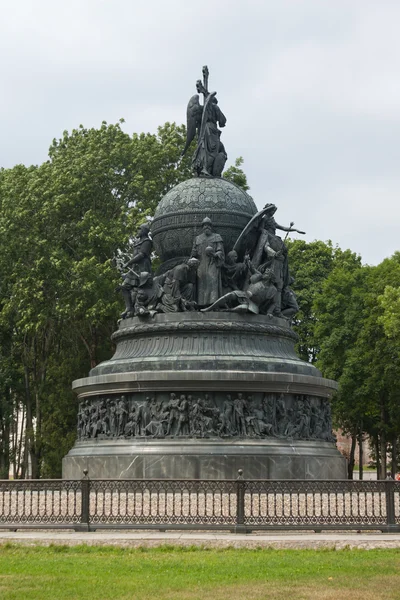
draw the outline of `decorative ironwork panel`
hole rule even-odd
[[[316,481],[310,480],[302,481],[295,481],[245,481],[245,524],[253,527],[258,525],[273,526],[349,526],[374,526],[387,524],[386,497],[388,481]]]
[[[69,525],[79,523],[81,514],[81,481],[55,480],[20,480],[6,481],[0,481],[0,524],[40,525],[59,524]]]
[[[394,490],[394,513],[395,523],[400,526],[400,481],[396,482]]]
[[[128,481],[114,480],[98,480],[90,482],[90,524],[103,524],[158,525],[162,526],[175,525],[235,525],[237,509],[236,486],[236,481],[165,480],[132,480]]]

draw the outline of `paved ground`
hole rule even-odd
[[[400,548],[400,534],[385,534],[378,532],[367,532],[363,533],[349,532],[323,532],[318,534],[306,532],[282,532],[243,534],[233,534],[225,532],[195,532],[115,531],[77,532],[66,530],[28,530],[13,532],[0,530],[0,545],[8,542],[31,545],[48,545],[52,544],[71,545],[83,544],[94,545],[116,545],[124,547],[171,545],[223,547],[250,547],[301,548],[318,548],[325,547],[341,549],[345,547],[370,549],[375,548]]]
[[[375,471],[370,471],[364,470],[363,473],[363,480],[377,480],[377,472]],[[358,480],[359,478],[359,472],[360,471],[356,470],[353,473],[353,479]]]

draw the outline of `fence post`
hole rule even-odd
[[[235,533],[246,533],[246,529],[244,523],[244,502],[245,490],[243,476],[243,470],[238,468],[238,477],[236,481],[237,510],[236,511],[236,524]]]
[[[85,527],[81,527],[80,530],[89,531],[90,525],[89,506],[90,484],[90,480],[88,476],[88,470],[84,468],[83,473],[83,477],[81,480],[81,523],[85,525]]]
[[[397,529],[396,525],[395,514],[395,508],[394,491],[395,481],[391,477],[387,477],[385,481],[385,490],[386,506],[386,510],[387,530],[392,531],[393,529]]]

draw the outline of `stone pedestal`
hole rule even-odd
[[[286,320],[264,316],[226,312],[159,314],[147,319],[135,318],[123,320],[114,335],[116,351],[112,359],[97,366],[87,378],[76,380],[73,386],[80,399],[78,441],[63,461],[63,478],[81,478],[84,467],[89,470],[89,476],[95,478],[180,478],[223,479],[236,478],[238,468],[244,469],[245,478],[296,479],[346,479],[346,462],[337,449],[331,431],[329,399],[337,383],[323,378],[315,367],[299,359],[294,350],[296,337]]]
[[[80,478],[84,469],[88,469],[91,478],[146,479],[169,478],[174,479],[237,479],[239,469],[243,469],[245,478],[254,479],[346,479],[345,460],[334,447],[332,443],[311,441],[303,441],[291,442],[272,439],[259,441],[249,440],[164,440],[158,441],[147,439],[134,441],[122,440],[94,440],[90,443],[79,442],[64,460],[64,478],[69,479]]]

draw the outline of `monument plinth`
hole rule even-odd
[[[226,119],[216,103],[215,93],[207,92],[208,72],[205,68],[203,82],[197,82],[198,91],[204,94],[204,105],[200,106],[197,95],[190,99],[188,110],[188,147],[197,132],[198,143],[193,159],[194,177],[170,190],[159,203],[151,228],[146,225],[140,227],[131,256],[123,265],[122,291],[125,301],[125,310],[113,338],[116,348],[114,356],[93,369],[88,377],[74,382],[73,387],[79,398],[78,441],[63,461],[63,477],[79,479],[86,468],[92,478],[180,478],[223,479],[236,478],[238,469],[243,468],[247,478],[293,479],[298,478],[338,479],[346,477],[346,462],[337,449],[332,431],[329,397],[336,388],[336,383],[323,378],[314,366],[299,359],[295,351],[296,335],[291,327],[291,319],[298,309],[296,298],[292,291],[285,242],[276,234],[276,230],[293,231],[292,227],[281,226],[274,219],[276,207],[270,203],[258,213],[252,198],[241,189],[220,177],[226,156],[217,125],[224,126]],[[162,262],[156,277],[150,269],[153,246]]]

